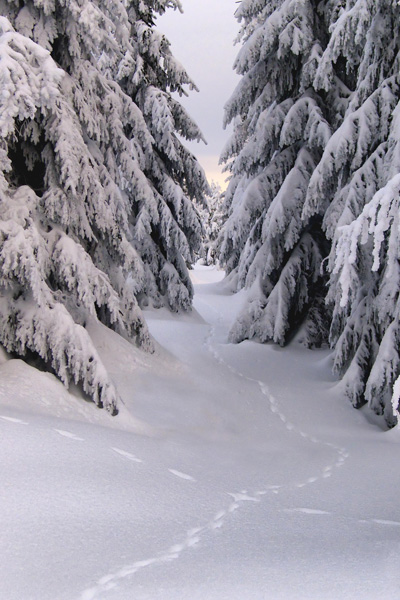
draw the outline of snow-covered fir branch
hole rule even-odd
[[[202,169],[176,136],[202,140],[201,132],[169,92],[196,88],[181,65],[172,56],[167,39],[154,28],[154,15],[170,7],[181,10],[180,1],[108,2],[28,2],[0,2],[0,76],[1,84],[0,213],[1,306],[2,320],[0,340],[7,350],[21,356],[38,355],[67,385],[74,380],[100,406],[105,406],[113,415],[118,409],[118,394],[85,328],[88,317],[98,319],[144,349],[152,350],[152,342],[137,302],[151,302],[177,310],[190,308],[192,291],[186,265],[201,245],[201,225],[193,201],[200,200],[209,189]]]
[[[221,240],[221,260],[239,288],[248,287],[248,301],[232,330],[232,339],[239,340],[251,337],[285,343],[301,325],[309,331],[304,338],[312,345],[329,339],[335,354],[335,370],[343,377],[344,389],[356,407],[366,403],[392,426],[397,420],[398,406],[393,387],[399,375],[397,319],[398,279],[397,208],[396,183],[400,170],[399,153],[399,7],[397,2],[364,0],[346,5],[336,2],[308,2],[247,0],[241,3],[236,14],[241,25],[239,39],[243,42],[235,66],[243,78],[226,106],[226,122],[234,121],[234,134],[220,157],[232,175],[225,201],[227,220]],[[312,241],[305,250],[305,239]]]

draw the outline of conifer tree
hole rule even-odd
[[[151,57],[162,51],[151,34],[153,12],[180,6],[178,1],[95,3],[89,0],[58,2],[0,0],[0,78],[2,88],[0,102],[0,215],[1,313],[0,341],[8,351],[24,356],[33,352],[49,364],[67,386],[71,379],[81,383],[93,400],[113,413],[117,412],[118,395],[84,326],[91,315],[143,347],[151,350],[152,344],[136,299],[152,294],[166,299],[173,308],[189,306],[191,292],[184,262],[200,241],[200,227],[196,212],[190,201],[205,184],[201,169],[180,143],[175,151],[183,160],[172,162],[172,147],[162,149],[162,143],[171,144],[175,141],[173,130],[189,128],[188,137],[200,136],[195,126],[163,88],[160,92],[161,103],[172,105],[170,130],[164,122],[165,138],[156,139],[161,108],[155,109],[152,129],[146,111],[151,111],[151,100],[140,106],[138,88],[150,87],[151,64],[145,73],[143,43]],[[166,39],[158,39],[165,49],[158,58],[164,69],[166,90],[188,83],[188,77],[170,55]],[[159,281],[149,284],[149,268],[156,250],[164,261]],[[178,171],[192,163],[194,177]],[[153,243],[145,244],[141,229]]]
[[[346,3],[332,1],[315,4],[306,2],[244,0],[236,13],[243,25],[240,36],[244,43],[235,65],[243,78],[226,109],[227,122],[234,120],[235,132],[222,156],[232,174],[225,205],[229,216],[222,240],[222,257],[229,273],[237,278],[237,287],[250,287],[247,305],[233,327],[232,338],[237,340],[254,336],[283,343],[298,321],[306,316],[313,325],[310,334],[330,327],[330,342],[335,351],[335,370],[342,376],[346,393],[357,407],[367,403],[377,414],[384,414],[388,424],[393,425],[398,417],[400,380],[398,295],[400,282],[398,268],[399,255],[398,236],[399,119],[400,9],[398,3],[390,0],[363,0]],[[321,261],[327,255],[328,286],[321,286],[320,272]],[[324,296],[328,304],[323,315]]]
[[[145,285],[138,299],[144,304],[150,300],[156,306],[166,304],[173,310],[190,308],[193,291],[186,266],[192,262],[201,245],[201,226],[193,202],[202,204],[209,189],[203,170],[193,155],[184,147],[177,134],[187,140],[204,141],[201,132],[180,103],[170,93],[185,94],[184,86],[192,90],[197,88],[178,61],[173,57],[168,40],[154,28],[154,14],[163,12],[166,6],[180,7],[180,3],[175,1],[156,2],[149,0],[143,2],[137,1],[130,2],[131,39],[137,54],[134,62],[127,61],[121,73],[120,85],[140,109],[152,139],[151,153],[144,159],[142,168],[146,178],[147,188],[144,194],[132,189],[131,202],[133,207],[132,230],[133,244],[142,258],[145,268]]]
[[[220,186],[217,182],[212,181],[210,187],[210,194],[205,198],[206,202],[206,206],[198,203],[197,207],[203,226],[202,248],[201,255],[206,265],[212,265],[217,263],[219,251],[218,250],[218,238],[225,221],[225,215],[222,208],[224,195]]]
[[[400,132],[400,77],[400,9],[397,2],[368,0],[349,4],[331,22],[331,37],[321,62],[315,81],[318,86],[328,90],[339,67],[351,93],[340,125],[326,147],[321,161],[311,179],[304,213],[308,215],[324,214],[324,230],[333,242],[329,260],[330,278],[328,300],[333,305],[333,318],[330,335],[335,352],[335,370],[342,376],[346,393],[357,408],[366,403],[378,414],[384,414],[388,424],[393,425],[397,419],[399,395],[392,397],[394,384],[400,373],[399,342],[399,295],[400,289],[398,225],[399,214]]]
[[[242,78],[226,107],[226,123],[234,122],[234,133],[221,157],[232,174],[226,196],[226,210],[229,214],[221,242],[221,260],[232,277],[237,277],[237,288],[249,288],[247,304],[234,325],[230,335],[234,341],[255,337],[263,341],[270,340],[283,344],[301,322],[306,322],[306,337],[308,345],[321,345],[324,337],[323,299],[324,281],[320,272],[321,262],[327,251],[319,215],[304,219],[302,213],[310,178],[331,135],[327,95],[320,96],[313,87],[313,80],[317,71],[326,39],[323,16],[314,0],[278,0],[274,2],[255,0],[243,0],[235,14],[242,25],[239,38],[243,43],[234,66]]]
[[[237,61],[246,60],[242,82],[227,107],[227,119],[236,118],[235,133],[223,156],[225,160],[233,156],[231,185],[227,193],[229,216],[223,242],[223,257],[229,270],[238,276],[238,287],[253,285],[248,304],[232,330],[234,339],[256,336],[262,340],[273,339],[281,344],[295,323],[290,302],[293,298],[297,312],[309,300],[312,293],[321,309],[325,295],[328,304],[324,317],[311,318],[318,331],[330,326],[330,342],[335,351],[335,370],[342,376],[345,391],[356,408],[366,403],[392,426],[396,422],[398,414],[400,372],[398,314],[399,277],[398,266],[399,87],[399,7],[397,2],[369,0],[348,3],[332,2],[320,3],[313,12],[317,28],[311,28],[316,42],[307,46],[298,32],[291,38],[286,32],[295,30],[298,23],[291,10],[297,11],[303,30],[307,22],[304,3],[278,2],[272,4],[249,1],[241,3],[238,14],[244,23],[244,45]],[[298,110],[307,94],[315,101],[324,119],[318,120],[319,144],[314,143],[316,129],[310,119],[305,126],[304,112]],[[307,279],[327,253],[328,283],[326,288],[317,285],[317,295]],[[305,237],[323,240],[318,246],[319,254],[311,267],[304,257],[313,255],[300,246]],[[287,39],[293,39],[291,50],[298,58],[298,69],[291,69],[290,55],[281,50]],[[259,127],[265,105],[264,130]],[[296,163],[302,167],[294,179]],[[299,163],[307,151],[308,162]],[[297,145],[287,143],[293,139]]]

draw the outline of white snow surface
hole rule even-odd
[[[173,316],[166,310],[145,312],[158,348],[154,355],[145,355],[102,326],[92,324],[90,333],[126,404],[116,418],[80,398],[77,389],[69,393],[53,376],[39,372],[21,361],[1,359],[0,370],[0,600],[296,600],[399,599],[398,560],[400,553],[400,479],[398,475],[400,430],[387,431],[350,406],[331,375],[329,351],[308,351],[295,340],[287,350],[247,341],[237,345],[227,343],[228,331],[244,297],[229,294],[216,267],[198,267],[191,273],[196,292],[192,314]]]

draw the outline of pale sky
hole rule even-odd
[[[175,58],[179,59],[201,92],[191,92],[188,98],[182,97],[180,101],[201,129],[209,145],[184,143],[196,155],[205,170],[209,180],[215,180],[225,189],[225,174],[221,174],[221,169],[218,165],[219,156],[231,132],[231,129],[223,130],[223,107],[231,95],[239,80],[232,67],[240,45],[232,45],[240,26],[233,16],[238,4],[235,0],[182,0],[184,14],[169,9],[157,22],[158,29],[165,34],[171,43],[171,48]]]

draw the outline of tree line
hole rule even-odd
[[[297,334],[308,347],[332,346],[335,370],[341,376],[345,393],[356,408],[367,404],[391,426],[397,422],[400,392],[399,325],[399,190],[400,6],[391,0],[241,0],[236,11],[241,46],[234,66],[241,78],[225,109],[225,123],[233,123],[234,131],[220,157],[230,180],[225,194],[209,186],[202,168],[181,140],[203,140],[200,130],[176,98],[197,87],[172,54],[168,40],[159,32],[154,19],[168,8],[182,10],[179,0],[26,0],[0,0],[0,139],[0,317],[0,341],[7,351],[22,356],[38,355],[66,384],[74,379],[97,404],[116,414],[119,396],[84,325],[92,317],[151,352],[153,344],[140,308],[149,304],[177,311],[190,309],[193,293],[188,268],[206,245],[206,261],[220,260],[235,290],[247,288],[247,302],[231,328],[231,341],[255,338],[285,345]]]

